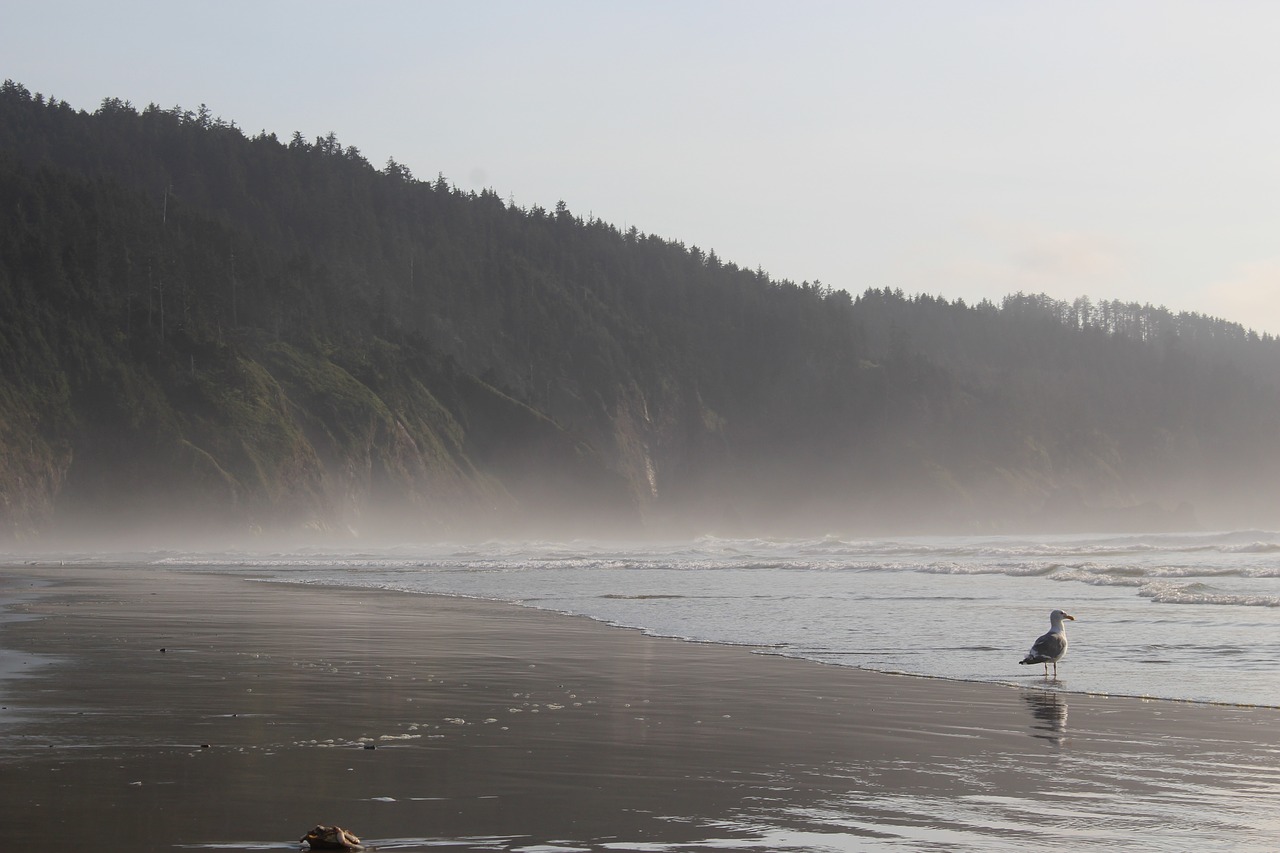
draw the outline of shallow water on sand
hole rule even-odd
[[[687,543],[625,546],[592,542],[407,545],[365,553],[304,551],[272,554],[151,555],[160,564],[249,569],[264,579],[487,598],[575,614],[664,636],[754,646],[770,653],[881,671],[1084,692],[1280,707],[1280,534],[1268,531],[1090,537],[957,537],[862,541],[829,537],[815,540],[705,539]],[[1070,648],[1054,681],[1046,681],[1042,667],[1017,665],[1031,642],[1048,628],[1048,612],[1058,607],[1077,617],[1067,625]]]

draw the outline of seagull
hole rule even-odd
[[[1050,613],[1051,628],[1049,632],[1039,637],[1031,647],[1026,656],[1019,663],[1025,665],[1043,663],[1045,667],[1045,677],[1048,678],[1048,667],[1051,662],[1054,668],[1054,678],[1057,679],[1056,664],[1067,651],[1068,643],[1063,624],[1063,619],[1075,621],[1074,617],[1056,608]]]

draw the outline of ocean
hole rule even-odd
[[[462,767],[487,755],[564,755],[604,715],[611,723],[605,776],[571,777],[565,797],[615,796],[622,778],[613,762],[625,750],[664,762],[655,778],[733,795],[725,811],[685,797],[651,814],[650,836],[378,838],[380,848],[523,851],[642,850],[651,853],[728,850],[852,853],[905,850],[992,851],[1049,850],[1274,851],[1280,784],[1269,711],[1226,709],[1209,713],[1152,702],[1149,721],[1124,723],[1122,704],[1081,698],[1081,694],[1280,708],[1280,532],[1248,531],[1110,536],[700,539],[675,543],[535,542],[427,543],[364,549],[57,555],[94,571],[120,566],[222,573],[266,583],[306,584],[488,599],[578,616],[689,642],[739,644],[754,652],[879,671],[1018,688],[1027,715],[1007,714],[1009,694],[991,692],[999,728],[988,729],[981,706],[949,705],[946,731],[881,728],[870,737],[833,697],[773,695],[762,705],[785,715],[790,708],[825,721],[813,731],[778,717],[778,739],[739,731],[752,707],[726,708],[713,737],[664,706],[665,718],[616,707],[549,703],[536,710],[559,715],[542,732],[565,732],[552,750],[511,721],[533,719],[528,693],[509,721],[414,718],[409,734],[391,725],[419,706],[340,702],[342,712],[390,727],[369,737],[430,737],[420,753],[434,762],[454,756]],[[432,773],[387,747],[369,767],[407,765],[412,771],[360,790],[395,814],[464,810],[471,789],[515,809],[531,795],[509,776],[448,777],[441,798],[422,793]],[[1070,648],[1055,679],[1018,662],[1057,608],[1068,611]],[[283,746],[271,738],[297,720],[275,708],[262,742],[250,741],[236,773],[285,759],[313,762],[316,740]],[[918,723],[930,715],[928,683],[902,686],[901,712]],[[255,837],[209,849],[297,849]],[[731,757],[752,749],[772,750],[746,773]],[[556,780],[565,768],[553,762],[529,771]],[[138,758],[111,745],[109,767]],[[69,738],[84,737],[78,716],[69,716]],[[426,689],[403,682],[381,697]],[[220,679],[244,664],[229,656]],[[144,681],[154,662],[132,673]],[[492,831],[482,818],[474,831]],[[763,678],[751,690],[770,690]]]
[[[247,574],[260,580],[491,599],[585,617],[659,636],[746,646],[770,654],[893,673],[1082,693],[1280,708],[1280,532],[1247,530],[1225,532],[1103,536],[847,538],[835,535],[812,539],[704,538],[679,543],[511,542],[405,544],[369,550],[299,549],[291,552],[153,553],[136,558],[157,565]],[[1076,617],[1066,625],[1070,648],[1058,667],[1058,679],[1046,679],[1042,667],[1018,665],[1031,643],[1049,627],[1048,613],[1057,607]]]

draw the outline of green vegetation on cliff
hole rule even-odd
[[[744,269],[699,248],[556,210],[514,208],[491,192],[461,193],[442,178],[423,182],[393,160],[380,170],[334,138],[248,136],[203,108],[195,112],[107,101],[90,114],[7,81],[0,93],[0,532],[9,539],[77,531],[327,531],[429,536],[468,532],[695,530],[978,529],[1187,523],[1167,510],[1190,501],[1206,523],[1280,523],[1272,485],[1280,474],[1280,342],[1216,319],[1139,305],[1018,295],[980,306],[874,288],[859,296]]]

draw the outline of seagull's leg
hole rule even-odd
[[[1054,669],[1053,676],[1056,681],[1057,680],[1056,661],[1054,661],[1053,664],[1053,671]]]

